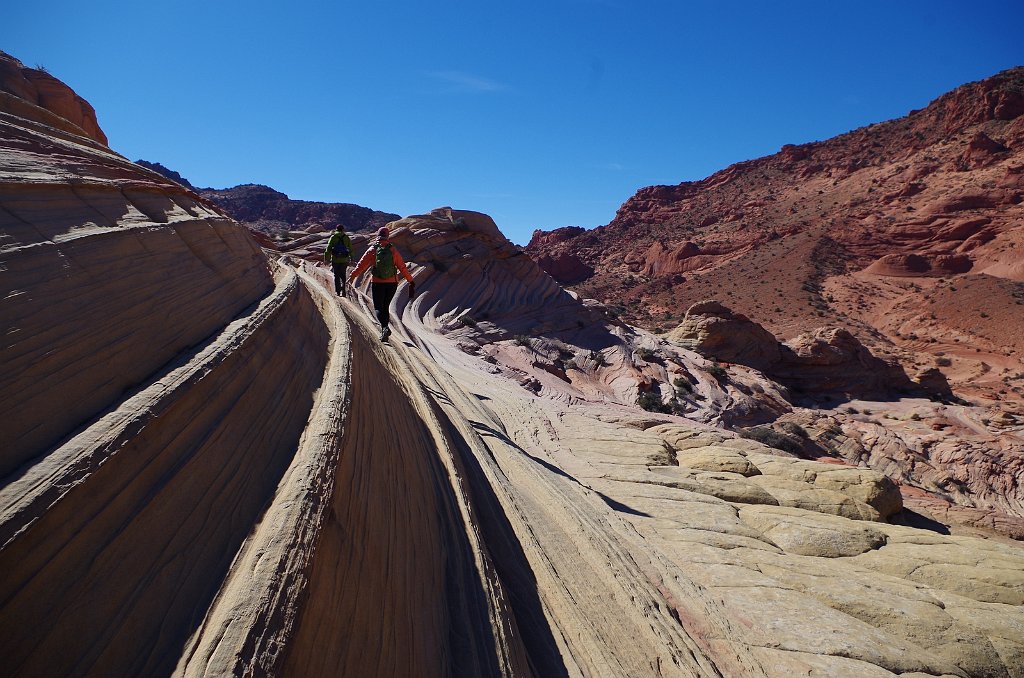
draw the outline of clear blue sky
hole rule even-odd
[[[43,65],[92,103],[113,149],[130,158],[161,162],[200,186],[225,187],[251,182],[267,184],[297,199],[351,202],[408,216],[443,205],[488,212],[512,241],[525,244],[534,229],[609,223],[617,207],[642,186],[700,179],[732,163],[776,152],[781,145],[824,139],[869,123],[900,117],[954,87],[1024,63],[1024,0],[803,2],[648,2],[623,0],[315,2],[234,1],[120,2],[9,2],[0,21],[0,47],[31,66]]]

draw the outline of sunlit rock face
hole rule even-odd
[[[789,391],[752,366],[715,363],[683,346],[624,323],[606,308],[566,291],[506,239],[487,215],[447,208],[392,221],[393,241],[410,264],[418,293],[412,300],[403,282],[394,304],[395,334],[382,344],[363,286],[343,300],[314,254],[263,252],[245,229],[186,188],[129,162],[84,133],[8,99],[0,111],[0,307],[5,328],[0,365],[0,461],[0,656],[13,676],[569,676],[1016,675],[1024,663],[1024,548],[992,531],[1008,522],[945,523],[907,512],[908,487],[933,500],[944,482],[950,507],[1004,495],[1006,517],[1018,508],[1012,486],[956,476],[957,460],[942,459],[947,476],[917,472],[931,462],[857,416],[794,407]],[[816,461],[738,434],[758,423],[787,424]],[[969,412],[935,402],[915,423],[948,417],[967,427]],[[845,337],[828,335],[805,351],[821,365]],[[1017,423],[1009,412],[996,423],[1010,429]],[[357,255],[370,243],[358,234]]]
[[[151,675],[169,672],[189,631],[212,600],[242,542],[271,497],[303,433],[326,360],[328,329],[294,274],[273,276],[263,253],[242,228],[194,194],[108,150],[90,111],[66,86],[1,58],[3,90],[19,94],[0,100],[0,279],[4,340],[0,357],[0,471],[2,492],[3,654],[11,675]],[[24,82],[40,83],[38,91],[24,88]]]
[[[867,126],[824,140],[782,147],[778,153],[734,164],[699,181],[641,188],[623,203],[610,223],[590,230],[567,228],[535,233],[526,251],[557,279],[583,295],[617,307],[620,316],[632,324],[663,333],[683,323],[685,310],[704,299],[716,299],[786,342],[826,326],[846,329],[875,356],[899,362],[908,375],[935,358],[952,358],[946,377],[953,394],[1024,415],[1024,268],[1024,68],[1019,66],[958,88],[899,118]],[[554,262],[574,262],[571,269]]]
[[[97,122],[95,110],[87,101],[79,96],[68,86],[44,70],[29,68],[13,57],[0,50],[0,108],[7,112],[16,114],[22,118],[84,136],[102,145],[107,145],[107,139]]]

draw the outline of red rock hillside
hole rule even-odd
[[[257,184],[247,184],[225,189],[199,188],[201,195],[222,208],[232,217],[257,233],[261,233],[278,241],[288,240],[309,233],[319,234],[339,223],[343,223],[348,231],[371,231],[400,217],[396,214],[388,213],[349,203],[332,203],[289,199],[287,195],[269,187]]]
[[[847,328],[874,352],[899,359],[909,371],[940,367],[960,395],[989,401],[1020,400],[1024,393],[1024,142],[1024,68],[1014,68],[983,81],[965,85],[902,118],[868,126],[823,142],[785,146],[775,155],[735,164],[701,181],[643,188],[623,204],[611,224],[589,231],[573,228],[535,233],[526,251],[557,280],[574,286],[581,294],[614,305],[626,321],[664,332],[679,324],[687,308],[699,301],[714,297],[786,340],[824,325]]]
[[[281,251],[286,251],[317,260],[321,258],[330,231],[339,223],[343,224],[348,232],[371,232],[383,225],[399,218],[397,214],[388,213],[349,203],[332,203],[291,199],[285,194],[267,186],[256,184],[246,184],[224,189],[197,188],[179,173],[158,163],[137,159],[136,164],[152,171],[190,190],[247,227],[262,246]]]

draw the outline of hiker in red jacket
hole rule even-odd
[[[380,228],[377,233],[377,239],[363,255],[350,276],[350,282],[354,284],[357,278],[365,271],[371,268],[371,287],[373,303],[377,318],[382,328],[380,339],[385,342],[390,335],[389,318],[390,304],[397,291],[398,279],[397,275],[399,270],[409,284],[409,300],[415,298],[415,286],[413,280],[401,255],[389,240],[390,231],[386,226]]]

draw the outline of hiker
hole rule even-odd
[[[389,308],[398,286],[398,272],[400,271],[409,284],[409,300],[415,298],[415,286],[413,280],[401,255],[389,240],[390,233],[388,227],[384,226],[377,231],[377,240],[368,248],[359,261],[349,279],[354,284],[357,278],[365,271],[371,268],[371,287],[373,303],[377,318],[381,326],[381,341],[386,341],[390,334],[389,319]]]
[[[346,296],[347,289],[346,278],[347,269],[350,262],[353,248],[351,239],[344,231],[343,225],[339,223],[330,237],[324,254],[325,262],[331,264],[333,270],[336,295]]]

